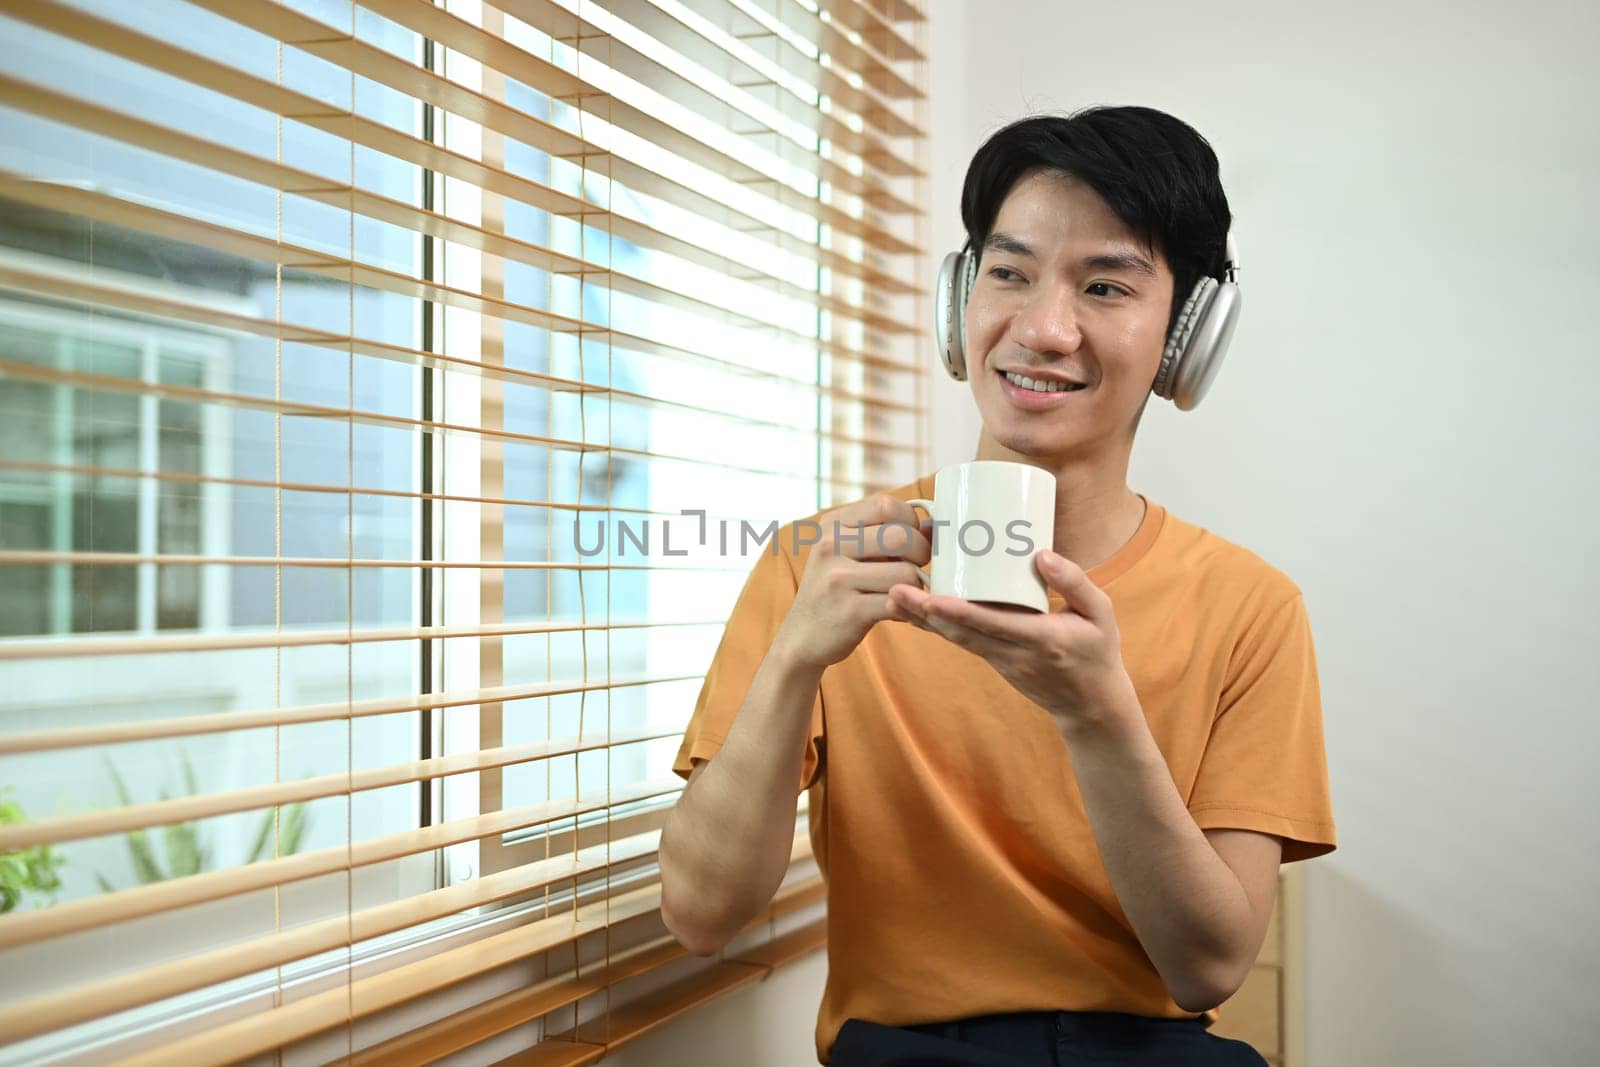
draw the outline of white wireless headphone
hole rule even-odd
[[[1236,283],[1238,255],[1231,231],[1227,238],[1222,280],[1205,275],[1198,281],[1172,323],[1152,391],[1159,397],[1172,400],[1180,410],[1190,411],[1202,401],[1218,371],[1238,318],[1241,291]],[[969,247],[945,256],[935,289],[934,325],[937,347],[947,372],[956,380],[967,380],[964,345],[966,308],[975,280],[979,256]]]

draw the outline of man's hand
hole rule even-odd
[[[911,584],[896,585],[890,596],[897,617],[943,637],[987,660],[1014,688],[1052,715],[1063,734],[1096,723],[1097,718],[1125,706],[1132,684],[1121,659],[1120,638],[1111,599],[1075,564],[1047,548],[1035,554],[1035,564],[1047,586],[1065,598],[1064,610],[1042,614],[974,603],[956,597],[934,596]]]
[[[819,519],[823,539],[812,548],[794,601],[774,640],[798,662],[818,669],[847,658],[876,622],[901,617],[893,614],[888,593],[897,583],[918,583],[917,564],[927,564],[932,554],[929,540],[921,530],[917,514],[907,502],[887,494],[879,494],[824,515]]]

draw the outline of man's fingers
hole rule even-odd
[[[905,559],[915,563],[927,564],[931,558],[931,544],[927,536],[914,525],[897,521],[856,528],[841,524],[836,534],[832,528],[825,528],[824,537],[830,539],[835,554],[861,560]]]
[[[836,522],[841,530],[853,533],[856,529],[893,524],[915,531],[926,522],[907,501],[886,493],[879,494],[854,502],[822,516],[818,520],[824,538],[832,536]]]
[[[1045,639],[1049,623],[1041,613],[1008,605],[977,603],[954,597],[937,597],[928,600],[928,613],[1001,643],[1023,646],[1035,646]]]
[[[961,648],[983,657],[993,663],[997,662],[1003,657],[1015,654],[1018,647],[1011,642],[995,638],[966,624],[933,611],[923,610],[917,620],[922,628],[942,637]]]
[[[886,593],[865,593],[862,598],[867,607],[868,617],[874,621],[908,621],[906,616]]]
[[[1046,548],[1035,554],[1036,567],[1049,588],[1062,595],[1067,609],[1082,615],[1098,625],[1114,624],[1115,618],[1109,596],[1091,581],[1081,566]]]
[[[870,525],[879,523],[894,516],[894,504],[902,502],[888,494],[881,493],[851,503],[822,516],[820,520],[826,533],[830,529],[833,521],[852,526]]]
[[[912,563],[901,561],[854,561],[849,580],[850,584],[859,591],[869,593],[886,593],[896,585],[909,585],[921,587],[917,569]]]

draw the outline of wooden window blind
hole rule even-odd
[[[588,1063],[678,1013],[819,947],[821,890],[800,818],[790,879],[735,952],[692,969],[660,924],[655,852],[662,818],[682,786],[669,767],[727,614],[769,526],[912,480],[927,463],[923,238],[925,11],[906,0],[0,0],[0,586],[0,1063],[314,1061],[311,1046],[364,1063],[427,1063],[517,1033],[516,1063]],[[518,966],[530,980],[441,1015],[426,1003]],[[409,1006],[416,1020],[372,1041],[360,1024]]]

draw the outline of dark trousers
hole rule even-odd
[[[1199,1020],[1151,1018],[1128,1014],[1092,1012],[1031,1012],[974,1017],[962,1020],[897,1028],[850,1018],[841,1029],[829,1059],[831,1067],[1081,1067],[1265,1067],[1266,1061],[1248,1044],[1210,1034]]]

